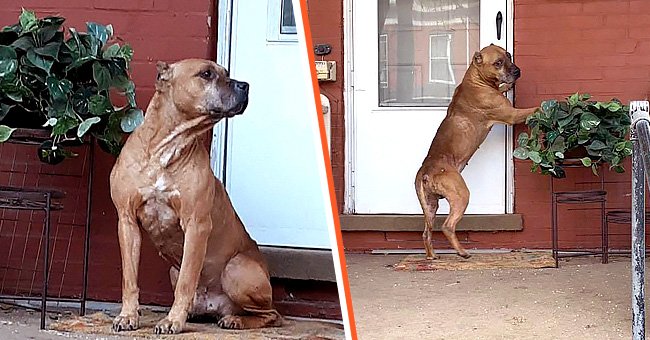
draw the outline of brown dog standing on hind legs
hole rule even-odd
[[[221,182],[214,177],[209,165],[209,156],[201,137],[220,120],[243,112],[248,102],[248,84],[230,78],[226,69],[209,60],[189,59],[170,65],[159,63],[155,93],[148,107],[144,123],[129,136],[110,175],[111,196],[118,213],[118,231],[122,262],[122,310],[112,323],[115,331],[133,330],[138,328],[139,289],[137,284],[141,239],[140,228],[146,232],[162,257],[171,263],[170,276],[174,290],[174,302],[167,316],[156,325],[154,330],[156,334],[181,333],[188,315],[205,315],[219,317],[218,325],[224,328],[241,329],[281,325],[282,318],[272,305],[272,290],[266,265],[256,243],[250,237],[236,213]]]
[[[445,118],[442,122],[433,140],[427,155],[416,176],[415,185],[418,198],[424,213],[425,225],[423,236],[427,259],[435,258],[432,242],[432,232],[439,199],[446,198],[450,206],[450,212],[442,226],[442,231],[458,254],[465,259],[471,257],[460,244],[455,233],[456,226],[462,217],[468,205],[470,193],[460,173],[487,136],[492,127],[496,123],[515,124],[523,122],[527,117],[535,112],[538,108],[516,109],[502,93],[508,91],[520,76],[520,69],[512,62],[510,54],[502,48],[495,45],[491,45],[476,53],[460,85],[456,88]]]

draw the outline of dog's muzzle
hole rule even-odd
[[[519,79],[521,75],[521,71],[520,68],[513,64],[513,68],[511,73],[515,80]]]
[[[249,83],[233,80],[232,80],[230,85],[236,98],[237,105],[229,112],[233,114],[229,117],[243,113],[246,108],[248,104]]]
[[[513,63],[504,77],[500,79],[500,83],[498,84],[499,90],[506,88],[506,90],[509,90],[520,76],[521,76],[521,70],[515,65]]]
[[[230,106],[213,108],[209,111],[211,116],[216,119],[229,118],[243,113],[248,104],[248,98],[249,84],[247,83],[231,79],[229,85],[230,89],[229,94],[229,98],[222,98],[222,102],[227,101],[231,103]]]

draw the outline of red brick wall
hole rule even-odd
[[[320,92],[329,98],[331,106],[331,154],[332,172],[339,211],[342,211],[344,200],[345,152],[345,140],[344,99],[343,90],[344,86],[343,31],[343,23],[341,19],[343,14],[343,6],[340,0],[316,1],[312,0],[307,2],[313,42],[315,44],[329,44],[333,47],[331,53],[323,59],[336,61],[336,68],[337,80],[333,82],[320,82]],[[317,61],[321,58],[316,56]]]
[[[602,1],[580,0],[515,0],[514,27],[515,62],[521,67],[523,74],[516,87],[515,103],[518,108],[538,105],[542,100],[554,98],[561,99],[576,91],[591,93],[597,100],[608,100],[615,96],[625,102],[636,99],[646,99],[650,90],[650,26],[646,25],[650,17],[650,0],[608,0]],[[523,215],[525,229],[520,232],[463,232],[458,235],[468,247],[487,248],[550,248],[550,197],[549,178],[529,172],[529,162],[515,161],[515,212]],[[598,212],[593,205],[582,207],[564,207],[560,209],[561,246],[596,246],[600,241]],[[350,250],[365,250],[373,248],[421,248],[421,233],[393,233],[349,232],[344,234],[345,246]],[[311,4],[312,33],[315,41],[337,42],[343,34],[340,7],[342,0],[329,0]],[[605,186],[608,193],[608,209],[629,208],[630,192],[630,173],[620,174],[604,171]],[[559,188],[568,189],[598,188],[600,179],[591,175],[588,170],[576,169],[568,171],[568,178],[555,183]],[[629,243],[629,226],[612,225],[610,244],[614,247],[626,247]],[[333,168],[343,169],[345,159],[343,146],[332,144],[338,157],[333,157]],[[337,83],[321,87],[337,97],[343,93],[343,83]],[[341,192],[344,187],[343,178],[335,178],[335,185]],[[441,235],[437,235],[438,246],[447,248],[448,244]],[[345,138],[342,131],[333,131],[334,138]],[[525,128],[519,125],[515,130],[515,136]],[[627,161],[626,169],[631,169]]]
[[[608,100],[614,97],[626,102],[631,100],[646,99],[650,90],[650,27],[646,24],[650,16],[650,2],[641,0],[629,1],[606,0],[598,1],[516,0],[514,18],[515,60],[522,70],[522,77],[516,87],[516,107],[527,107],[539,104],[543,99],[562,98],[576,91],[591,93],[597,100]],[[541,176],[529,172],[529,162],[515,161],[515,211],[524,215],[525,230],[514,238],[514,247],[549,247],[549,209],[550,193],[548,180],[541,180]],[[597,245],[600,239],[598,232],[599,218],[596,210],[578,210],[562,213],[561,225],[564,244]],[[629,208],[631,188],[630,173],[618,174],[604,170],[605,187],[608,192],[607,207],[611,209]],[[568,178],[559,182],[566,188],[590,188],[600,180],[582,169],[570,172]],[[629,226],[615,225],[612,229],[612,243],[614,247],[629,247]],[[516,129],[515,135],[523,130],[521,126]],[[629,160],[625,167],[630,170]]]
[[[216,53],[216,8],[214,0],[144,0],[122,1],[94,0],[26,0],[4,4],[0,11],[0,27],[17,22],[21,7],[37,11],[37,16],[58,15],[67,18],[65,26],[85,31],[85,21],[94,21],[104,24],[111,23],[117,36],[130,44],[134,50],[134,60],[132,64],[132,74],[137,90],[137,101],[140,107],[145,108],[152,95],[155,76],[155,62],[159,60],[170,61],[191,57],[213,59]],[[121,277],[115,210],[109,196],[108,175],[113,164],[114,158],[98,150],[95,165],[95,178],[93,190],[89,279],[89,298],[115,301],[120,299]],[[81,281],[76,279],[81,273],[81,231],[85,218],[85,186],[77,187],[76,178],[64,179],[50,175],[68,171],[65,167],[54,167],[42,166],[35,158],[35,151],[18,151],[19,160],[27,163],[27,175],[23,168],[11,176],[11,184],[22,184],[23,180],[34,185],[50,185],[64,188],[72,198],[68,199],[65,206],[74,211],[53,216],[53,230],[60,229],[58,251],[62,250],[67,241],[67,233],[72,233],[75,238],[69,255],[72,265],[67,269],[64,292],[77,292]],[[142,271],[140,277],[141,303],[169,304],[173,297],[168,279],[168,265],[163,262],[148,240],[147,236],[143,235],[144,239],[141,260]],[[6,220],[0,228],[0,239],[4,242],[11,236],[14,224]],[[2,171],[7,171],[11,166],[6,155],[13,157],[12,147],[2,146]],[[27,227],[29,215],[3,212],[3,218],[17,219],[23,221],[17,228]],[[2,184],[8,184],[10,180],[8,173],[3,173]],[[4,251],[0,255],[0,263],[4,263],[6,255]],[[34,214],[33,220],[41,219],[43,215]],[[81,164],[81,160],[74,160],[70,164]],[[56,295],[59,287],[54,287],[51,291]],[[52,269],[62,268],[59,262]],[[72,170],[78,177],[80,170]],[[53,278],[54,285],[61,280]],[[37,223],[32,228],[41,228]],[[30,247],[27,257],[33,252]]]

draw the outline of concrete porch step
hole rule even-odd
[[[360,231],[403,232],[423,231],[424,222],[423,215],[380,214],[378,215],[341,215],[340,218],[342,231]],[[489,215],[465,215],[459,223],[457,227],[457,231],[518,231],[523,230],[523,220],[521,214],[491,214]],[[440,231],[440,227],[448,215],[436,215],[434,230]]]

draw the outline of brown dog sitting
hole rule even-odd
[[[446,117],[442,122],[433,140],[427,155],[416,176],[415,185],[418,198],[424,213],[425,223],[423,238],[427,258],[432,260],[435,256],[432,244],[432,232],[439,199],[444,198],[449,202],[450,212],[442,226],[442,231],[459,255],[465,258],[471,257],[460,244],[455,233],[456,226],[466,210],[469,200],[469,191],[460,173],[486,137],[495,123],[515,124],[523,122],[525,118],[535,112],[538,108],[516,109],[502,93],[508,90],[520,76],[520,70],[511,60],[510,54],[502,48],[495,45],[491,45],[474,54],[472,63],[467,70],[462,82],[456,89],[448,109]]]
[[[171,263],[170,274],[174,291],[174,302],[167,316],[154,327],[157,334],[177,333],[182,330],[189,314],[219,317],[218,324],[224,328],[242,329],[281,325],[282,318],[272,305],[272,290],[266,265],[256,243],[250,237],[236,213],[222,184],[212,173],[209,163],[209,156],[201,137],[219,120],[242,113],[248,104],[248,84],[230,78],[226,70],[212,61],[192,59],[170,65],[159,63],[156,91],[147,109],[144,123],[130,135],[110,175],[111,195],[118,214],[118,231],[122,260],[122,310],[112,323],[115,331],[138,329],[139,290],[137,286],[141,239],[140,228],[146,232],[162,257]]]

